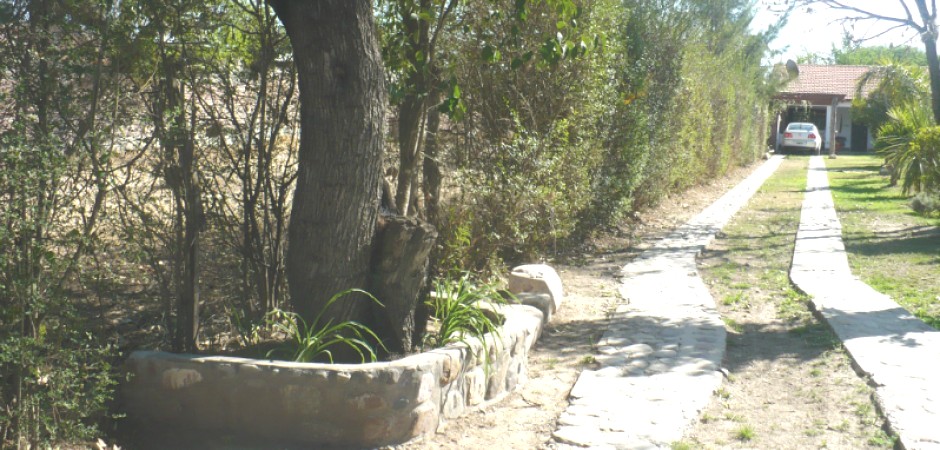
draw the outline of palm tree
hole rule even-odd
[[[891,185],[896,185],[898,180],[902,178],[902,191],[906,194],[912,191],[917,192],[936,188],[940,183],[940,128],[934,125],[931,110],[922,102],[912,102],[888,110],[888,120],[879,130],[879,139],[876,145],[876,151],[884,157],[886,164],[892,168]]]
[[[853,116],[857,122],[866,124],[876,133],[888,120],[888,111],[892,108],[911,103],[922,103],[925,107],[929,107],[928,103],[930,91],[926,70],[922,67],[904,64],[893,60],[887,59],[880,62],[880,65],[872,68],[859,79],[856,85],[856,99],[853,103]],[[865,92],[867,87],[872,87],[866,97]]]

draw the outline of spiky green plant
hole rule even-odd
[[[385,348],[378,336],[367,326],[355,321],[345,321],[333,324],[333,318],[321,325],[320,320],[325,311],[334,303],[353,293],[361,294],[381,306],[385,306],[368,292],[358,289],[349,289],[333,295],[309,325],[299,314],[276,309],[266,314],[266,319],[275,331],[286,335],[289,339],[283,345],[268,352],[266,356],[270,358],[280,355],[285,355],[281,358],[299,362],[312,362],[324,355],[330,363],[334,362],[331,348],[337,345],[347,346],[360,355],[361,362],[365,362],[367,354],[372,363],[377,359],[376,353],[369,341],[376,342],[383,350]]]
[[[892,184],[901,179],[902,192],[919,192],[937,185],[940,179],[940,129],[934,125],[931,110],[918,104],[909,103],[901,107],[893,108],[888,112],[889,120],[880,129],[876,151],[885,158],[885,162],[893,168]]]
[[[492,284],[477,284],[471,281],[467,273],[456,279],[448,277],[435,280],[433,294],[426,302],[432,312],[432,317],[438,325],[438,330],[426,336],[426,344],[432,347],[440,347],[459,342],[466,343],[467,337],[475,337],[484,342],[488,333],[498,334],[499,321],[480,306],[479,302],[504,303],[503,298]]]

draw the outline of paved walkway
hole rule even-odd
[[[812,302],[842,341],[858,368],[869,376],[876,389],[876,399],[891,427],[905,449],[940,449],[940,333],[914,317],[885,295],[879,293],[852,275],[841,237],[841,226],[835,211],[823,157],[814,157],[810,159],[807,187],[790,275],[794,284],[813,298]]]
[[[610,325],[598,344],[600,369],[583,371],[570,394],[571,403],[560,418],[554,435],[558,448],[579,447],[627,449],[661,448],[679,440],[709,402],[722,380],[720,369],[725,347],[725,329],[708,290],[698,275],[695,257],[777,168],[783,159],[776,155],[723,197],[622,269],[624,277],[620,292],[629,303],[618,308],[611,319]]]

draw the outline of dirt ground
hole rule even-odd
[[[605,331],[607,323],[606,314],[622,301],[617,293],[619,269],[653,241],[685,222],[719,197],[749,174],[753,167],[736,170],[728,176],[707,185],[694,188],[687,193],[669,198],[656,207],[641,212],[628,224],[591,242],[588,250],[549,262],[559,271],[566,293],[565,302],[547,326],[532,353],[529,362],[529,380],[524,386],[497,403],[481,407],[461,418],[452,420],[440,427],[437,434],[423,440],[393,447],[397,450],[464,449],[552,449],[551,435],[558,417],[568,405],[567,396],[585,363],[589,363],[593,345]]]

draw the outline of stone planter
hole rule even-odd
[[[506,305],[496,309],[506,319],[497,336],[491,335],[486,341],[487,358],[482,351],[483,344],[475,339],[466,344],[453,345],[389,362],[358,364],[299,363],[230,357],[190,355],[143,351],[133,352],[127,362],[130,379],[122,388],[124,407],[136,433],[154,436],[170,432],[219,437],[240,443],[255,442],[264,445],[332,446],[346,448],[368,448],[404,442],[434,432],[442,420],[461,416],[467,409],[500,399],[527,379],[527,355],[539,336],[542,325],[542,312],[526,305]]]

